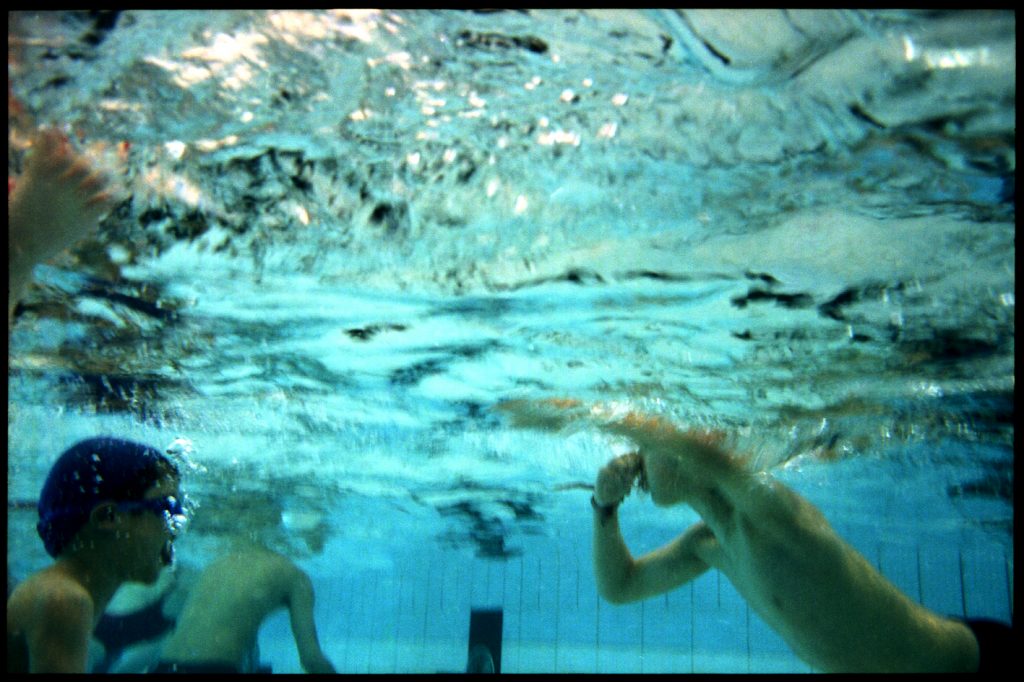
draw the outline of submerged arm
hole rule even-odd
[[[698,577],[709,569],[709,565],[699,558],[699,545],[715,541],[708,528],[702,523],[695,524],[677,538],[663,547],[637,559],[633,559],[622,537],[616,513],[594,510],[594,563],[598,589],[602,597],[614,604],[624,604],[649,598],[672,590]]]
[[[723,449],[719,436],[681,431],[661,420],[631,415],[606,427],[635,441],[639,445],[653,501],[662,506],[685,503],[700,514],[707,530],[694,530],[693,543],[679,542],[709,564],[721,570],[750,605],[807,662],[821,670],[836,672],[881,671],[966,671],[977,665],[977,648],[971,632],[964,624],[939,616],[909,599],[836,533],[814,505],[767,474],[747,471],[738,458]]]
[[[9,324],[13,309],[30,281],[33,267],[73,245],[94,230],[100,219],[113,206],[115,199],[106,176],[95,170],[88,160],[74,152],[66,138],[57,130],[47,130],[37,136],[24,174],[19,178],[9,196]]]
[[[292,630],[303,669],[309,673],[334,673],[335,669],[323,652],[319,644],[313,612],[314,602],[314,594],[311,581],[306,574],[296,569],[289,596],[289,607]]]
[[[646,476],[642,457],[637,453],[630,453],[615,458],[599,471],[593,499],[594,511],[594,561],[599,593],[611,603],[628,603],[664,593],[694,579],[710,567],[697,553],[701,546],[714,540],[704,523],[697,524],[665,546],[638,559],[632,557],[622,537],[617,516],[618,506],[631,489],[636,479],[641,487],[646,487]]]

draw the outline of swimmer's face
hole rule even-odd
[[[123,534],[125,555],[129,561],[132,580],[150,584],[157,580],[162,569],[173,562],[173,552],[174,530],[172,525],[168,523],[168,514],[159,503],[165,500],[168,505],[175,501],[182,499],[179,480],[173,476],[165,476],[158,480],[143,496],[143,501],[158,503],[152,508],[145,508],[123,515]]]

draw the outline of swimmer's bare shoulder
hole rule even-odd
[[[90,595],[83,585],[53,567],[49,567],[29,577],[12,592],[7,604],[8,670],[30,672],[86,672],[89,638],[95,623],[95,606]]]
[[[239,550],[225,556],[225,560],[237,564],[243,564],[252,570],[260,572],[279,571],[293,568],[294,564],[289,558],[272,550],[261,547],[254,547]]]
[[[255,642],[260,625],[270,613],[288,605],[292,565],[286,557],[258,548],[243,547],[234,549],[211,563],[201,572],[192,588],[173,634],[165,645],[162,655],[166,661],[222,661],[239,665]]]
[[[259,601],[258,608],[269,610],[281,605],[285,601],[299,570],[291,560],[280,554],[261,547],[252,547],[233,551],[215,562],[208,572],[220,576],[221,583],[227,588],[236,590],[243,585],[249,587],[240,594],[247,594],[254,603]]]
[[[264,556],[265,570],[272,571],[276,579],[275,584],[276,589],[280,591],[281,597],[285,602],[289,601],[297,582],[306,580],[307,576],[291,559],[279,554],[271,552]]]
[[[87,590],[77,581],[56,570],[51,566],[30,576],[16,587],[7,602],[8,630],[14,624],[24,627],[31,625],[49,612],[59,607],[67,607],[87,605],[91,612],[93,606],[91,598]]]

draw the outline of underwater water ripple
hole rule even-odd
[[[327,520],[300,543],[313,553],[331,531],[328,499],[380,501],[406,522],[428,512],[450,521],[441,537],[496,558],[515,554],[514,534],[550,531],[574,493],[551,491],[591,479],[617,444],[585,432],[546,437],[513,431],[490,409],[501,399],[571,397],[658,412],[680,423],[727,430],[760,467],[839,466],[845,462],[935,463],[960,444],[965,453],[941,479],[950,497],[1008,501],[1012,472],[1015,308],[1015,21],[1013,13],[829,12],[814,15],[798,49],[777,53],[751,42],[727,12],[679,22],[673,12],[554,11],[481,15],[470,12],[123,12],[116,29],[85,45],[79,15],[16,15],[11,89],[41,121],[62,121],[79,132],[82,146],[103,159],[130,140],[119,171],[132,196],[106,218],[99,237],[37,271],[37,285],[17,309],[9,367],[11,487],[23,502],[56,450],[96,429],[122,430],[142,438],[192,437],[210,473],[202,488],[219,505],[218,484],[270,491],[281,514],[309,506]],[[12,144],[11,165],[20,167],[25,145]]]

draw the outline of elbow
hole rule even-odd
[[[599,595],[606,601],[614,605],[622,605],[630,603],[633,600],[629,598],[625,590],[620,585],[599,585],[598,590]]]
[[[638,587],[636,569],[631,559],[621,563],[595,562],[595,570],[598,594],[606,601],[615,605],[622,605],[637,601],[636,588]]]

